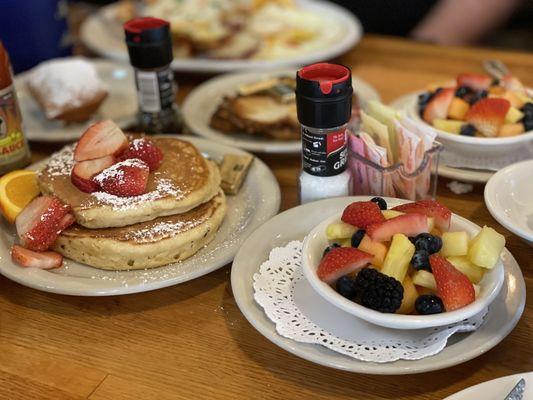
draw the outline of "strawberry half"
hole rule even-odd
[[[466,121],[474,125],[477,130],[481,132],[484,136],[491,137],[496,137],[502,125],[503,125],[506,115],[511,105],[508,100],[501,98],[484,98],[473,104],[465,116]]]
[[[346,207],[342,215],[341,220],[346,223],[353,225],[361,229],[365,229],[369,225],[386,221],[379,207],[375,202],[366,201],[352,203]]]
[[[153,171],[159,168],[163,158],[163,154],[161,150],[154,144],[154,142],[146,138],[138,138],[130,142],[129,146],[120,157],[121,160],[131,159],[135,158],[144,161],[149,167],[150,171]]]
[[[427,218],[425,215],[412,213],[413,214],[406,214],[398,216],[377,224],[373,224],[367,227],[366,232],[371,239],[378,242],[390,241],[394,234],[401,233],[407,236],[415,236],[421,233],[428,232],[428,227]]]
[[[70,211],[70,206],[63,203],[56,197],[52,196],[40,196],[31,201],[21,212],[17,217],[15,221],[17,233],[23,246],[31,250],[40,251],[45,251],[52,245],[63,228],[62,227],[66,222],[65,217]]]
[[[98,159],[82,161],[75,164],[71,172],[71,183],[83,192],[90,193],[97,191],[100,189],[99,185],[94,181],[92,179],[95,175],[114,164],[117,160],[112,156],[106,156]]]
[[[28,267],[44,269],[51,269],[60,267],[62,265],[63,259],[62,255],[52,251],[42,252],[37,252],[30,250],[18,245],[13,245],[11,252],[12,261],[24,267]]]
[[[457,76],[457,84],[460,88],[460,86],[465,86],[475,91],[487,90],[491,86],[492,82],[492,78],[490,76],[483,74],[468,73],[464,73]]]
[[[437,294],[443,301],[446,311],[452,311],[463,307],[475,301],[475,292],[474,287],[466,275],[457,270],[454,266],[443,257],[437,254],[430,255],[430,263],[437,287]]]
[[[125,150],[128,146],[128,140],[120,128],[112,120],[104,120],[91,125],[80,138],[74,151],[74,161],[81,161],[90,160],[109,156],[116,156]]]
[[[455,94],[456,88],[444,88],[433,96],[428,103],[424,110],[422,117],[426,122],[431,123],[436,119],[445,119],[448,114],[448,109],[452,101]]]
[[[101,188],[104,192],[121,197],[126,197],[139,195],[145,193],[149,175],[149,167],[144,161],[137,159],[128,159],[115,164],[96,175],[93,179]]]
[[[74,216],[70,213],[68,213],[59,221],[58,228],[58,234],[59,234],[70,226],[76,222],[76,220]]]
[[[434,218],[436,227],[442,231],[448,231],[450,227],[451,217],[451,211],[445,206],[434,200],[421,200],[416,202],[399,205],[392,208],[394,210],[409,214],[414,213],[422,214]]]
[[[356,271],[364,267],[370,263],[374,256],[356,248],[346,247],[341,247],[330,250],[321,261],[317,269],[317,274],[319,279],[329,284],[333,284],[338,279],[343,276]]]

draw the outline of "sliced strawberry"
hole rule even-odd
[[[377,203],[369,201],[361,201],[352,203],[346,207],[341,218],[342,221],[365,230],[368,225],[384,221],[385,219]]]
[[[52,196],[40,196],[30,202],[17,217],[15,222],[18,235],[23,246],[31,250],[40,251],[45,251],[53,244],[61,230],[62,223],[66,223],[63,219],[70,211],[70,206],[63,203],[56,197]]]
[[[42,252],[37,252],[30,250],[18,245],[13,245],[11,252],[12,261],[24,267],[38,268],[43,269],[51,269],[61,267],[63,260],[63,256],[55,252],[50,251]]]
[[[521,81],[517,78],[511,75],[505,75],[501,80],[502,85],[508,90],[519,93],[526,94],[526,91],[524,86]]]
[[[399,205],[391,209],[405,213],[415,213],[422,214],[434,218],[436,227],[442,231],[448,231],[450,227],[451,217],[451,211],[445,206],[434,200],[421,200],[416,202]]]
[[[466,121],[474,125],[477,130],[487,137],[496,137],[505,119],[505,117],[511,105],[508,100],[501,98],[485,98],[474,103],[465,116]]]
[[[74,151],[74,161],[81,161],[90,160],[109,156],[115,156],[119,154],[128,147],[128,140],[120,128],[112,120],[104,120],[91,125],[80,138]]]
[[[137,159],[128,159],[115,164],[101,172],[92,179],[99,184],[102,190],[107,193],[123,197],[135,196],[145,193],[149,175],[149,167],[144,161]]]
[[[57,233],[59,234],[70,226],[76,222],[75,216],[70,213],[68,213],[61,219],[58,225],[58,231]]]
[[[407,214],[401,215],[377,224],[373,224],[367,227],[366,232],[371,239],[378,242],[390,241],[394,234],[401,233],[407,236],[415,236],[421,233],[428,233],[428,225],[426,215],[413,213],[411,214]]]
[[[475,300],[475,292],[474,287],[466,275],[459,271],[449,262],[443,257],[437,254],[430,255],[430,263],[437,287],[437,294],[443,301],[446,311],[452,311],[463,307],[471,303]]]
[[[492,78],[490,76],[483,74],[468,73],[464,73],[457,76],[457,86],[465,86],[475,91],[487,90],[491,86],[492,82]]]
[[[106,156],[98,159],[82,161],[75,164],[71,174],[71,182],[80,190],[87,193],[91,193],[100,189],[99,185],[94,181],[92,179],[95,175],[114,164],[117,160],[112,156]]]
[[[149,167],[151,171],[156,170],[160,165],[163,158],[163,154],[161,150],[154,144],[154,142],[146,138],[138,138],[130,142],[129,146],[120,157],[121,160],[136,158],[141,160],[145,162]]]
[[[424,110],[423,114],[423,118],[426,122],[431,123],[436,119],[445,119],[448,113],[448,109],[452,101],[455,94],[456,88],[444,88],[433,96],[428,103]]]
[[[320,263],[317,269],[317,274],[319,279],[329,284],[333,284],[338,279],[343,276],[354,272],[364,267],[370,263],[374,256],[356,248],[346,247],[341,247],[333,249],[327,253]]]

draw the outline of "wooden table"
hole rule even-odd
[[[178,399],[439,399],[472,385],[506,375],[533,370],[533,350],[531,344],[533,317],[533,302],[528,298],[524,315],[512,333],[494,349],[474,360],[443,371],[410,376],[374,376],[348,373],[322,367],[298,358],[272,344],[254,329],[244,318],[235,304],[230,285],[230,265],[191,282],[147,293],[116,297],[96,298],[78,298],[45,293],[23,287],[0,276],[0,399],[11,399]],[[368,35],[357,48],[339,60],[353,68],[354,73],[374,85],[386,102],[433,81],[445,80],[463,71],[480,71],[480,61],[489,58],[500,58],[528,85],[533,86],[533,55],[467,48],[440,48],[408,41]],[[477,186],[472,194],[456,195],[447,189],[445,179],[440,179],[438,199],[455,211],[480,225],[489,224],[506,235],[507,246],[522,267],[529,293],[533,290],[532,249],[497,223],[489,214],[483,202],[483,186]],[[282,209],[297,206],[296,180],[300,163],[298,156],[260,156],[273,170],[282,188]],[[180,76],[180,100],[200,78]],[[58,147],[34,143],[32,149],[36,161]]]

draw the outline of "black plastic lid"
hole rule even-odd
[[[169,22],[161,19],[149,17],[135,18],[125,23],[124,27],[130,60],[131,64],[136,68],[147,69],[162,67],[169,64],[173,60],[172,47],[172,42]]]
[[[344,65],[327,63],[318,63],[304,67],[297,72],[296,85],[297,114],[300,123],[306,126],[323,129],[331,128],[343,125],[349,121],[352,111],[352,98],[353,90],[350,69]]]

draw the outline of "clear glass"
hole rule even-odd
[[[430,199],[434,199],[436,195],[438,175],[439,156],[443,147],[440,143],[434,142],[433,147],[425,152],[422,162],[416,170],[409,173],[401,162],[388,167],[383,167],[365,158],[349,149],[348,154],[348,169],[352,175],[350,195],[369,195],[400,198],[411,200]]]

